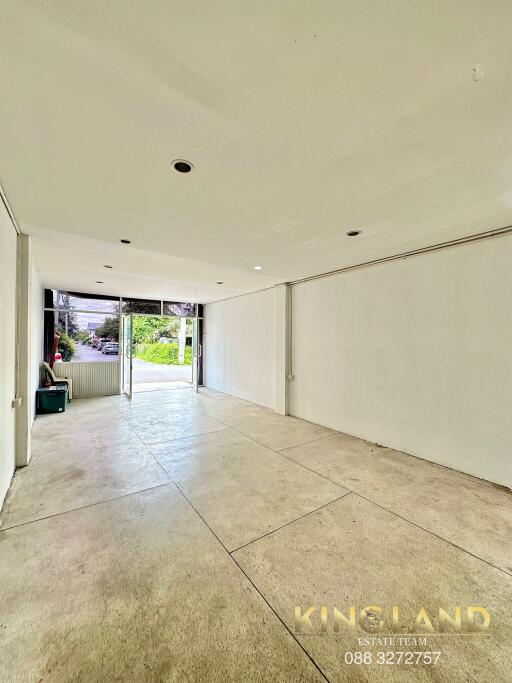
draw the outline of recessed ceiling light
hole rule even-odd
[[[216,284],[220,285],[224,284],[223,281],[217,281]]]
[[[350,237],[354,237],[360,235],[362,231],[360,230],[350,230],[345,234]]]
[[[119,239],[120,243],[125,244],[131,244],[131,240],[125,239]]]
[[[192,171],[193,167],[192,163],[188,161],[180,159],[175,159],[172,163],[173,168],[180,173],[188,173]]]
[[[103,284],[103,281],[96,281],[97,284]]]
[[[104,268],[108,269],[112,269],[114,267],[111,265],[106,264],[105,266],[104,264]]]
[[[260,271],[262,270],[262,266],[260,265],[255,265],[253,270]]]

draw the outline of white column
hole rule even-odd
[[[17,360],[16,395],[19,400],[16,412],[16,467],[28,465],[31,454],[31,431],[35,409],[35,390],[39,383],[39,365],[42,360],[42,291],[38,284],[32,281],[35,271],[32,254],[32,247],[29,235],[20,234],[18,238],[17,308]],[[37,305],[41,310],[34,310]]]
[[[274,399],[274,410],[280,414],[287,415],[289,411],[288,399],[291,368],[291,286],[284,284],[275,286],[275,360],[274,364],[275,374]]]

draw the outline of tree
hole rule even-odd
[[[185,331],[187,336],[191,336],[192,332],[192,325],[191,320],[177,317],[166,317],[138,316],[134,315],[133,320],[133,339],[135,343],[144,344],[149,344],[158,342],[160,338],[176,338],[179,336],[182,320],[186,321]]]
[[[119,317],[106,317],[102,325],[96,328],[95,333],[97,337],[110,338],[116,341],[120,340],[119,339]]]
[[[76,311],[71,310],[71,303],[69,294],[65,293],[60,293],[58,308],[65,309],[66,312],[59,313],[59,325],[66,333],[72,337],[75,337],[79,330]]]
[[[77,320],[77,313],[71,310],[68,314],[68,333],[71,337],[76,338],[77,333],[79,332],[79,328]]]
[[[169,321],[164,318],[145,316],[133,316],[133,339],[135,343],[141,343],[145,344],[157,342],[161,336],[167,336],[169,325]]]
[[[83,344],[87,343],[89,341],[90,337],[89,333],[85,330],[80,330],[75,334],[74,339],[77,341]]]

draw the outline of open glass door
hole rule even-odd
[[[123,343],[122,365],[123,381],[123,391],[130,399],[132,398],[133,380],[133,365],[132,361],[133,351],[133,338],[132,334],[133,328],[132,314],[127,315],[123,315],[122,321],[123,321],[122,333]]]
[[[192,320],[192,356],[193,354],[192,363],[192,382],[194,390],[198,393],[199,381],[199,366],[202,349],[199,337],[199,321],[197,316]]]

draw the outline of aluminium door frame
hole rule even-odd
[[[122,353],[121,357],[122,361],[120,366],[121,370],[121,394],[125,394],[131,400],[133,396],[133,314],[129,313],[120,315],[122,335],[121,334],[122,342]],[[130,322],[129,358],[128,356],[129,364],[129,392],[126,391],[126,363],[127,361],[125,331],[125,322],[128,318]]]

